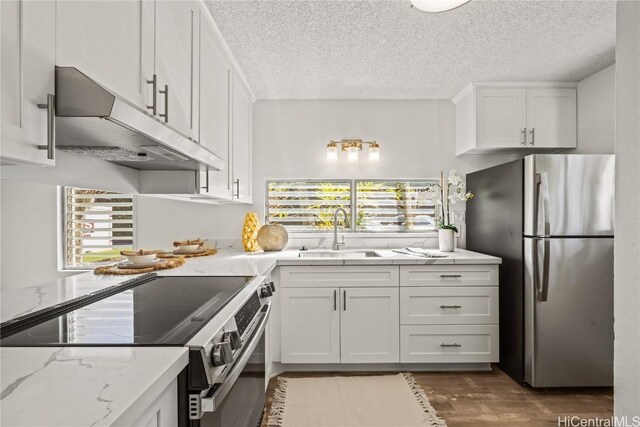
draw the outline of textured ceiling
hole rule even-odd
[[[497,1],[475,0],[455,10],[439,14],[429,14],[412,9],[406,0],[384,1],[288,1],[276,0],[248,1],[223,1],[207,0],[207,4],[258,99],[380,99],[451,98],[469,81],[577,81],[614,63],[615,19],[615,1],[516,1]]]

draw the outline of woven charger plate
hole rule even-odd
[[[166,253],[160,253],[156,256],[159,258],[169,259],[178,257],[187,258],[191,258],[207,256],[211,256],[217,254],[217,249],[208,249],[203,252],[197,253],[185,253],[175,254],[170,252]]]
[[[159,270],[172,269],[182,266],[185,262],[184,256],[174,256],[158,263],[158,264],[148,268],[126,269],[118,268],[117,264],[113,265],[99,267],[94,270],[94,274],[99,275],[127,275],[147,273]]]

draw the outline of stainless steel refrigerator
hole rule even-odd
[[[615,184],[613,155],[552,155],[535,155],[467,175],[467,188],[476,195],[466,206],[467,249],[502,257],[503,261],[500,270],[500,368],[517,381],[535,387],[611,386],[613,382],[613,256]]]

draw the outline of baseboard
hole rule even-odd
[[[429,364],[425,363],[419,364],[400,363],[382,364],[285,364],[274,362],[270,370],[270,378],[286,372],[403,372],[407,371],[418,372],[453,372],[482,371],[491,371],[491,363],[435,363]]]

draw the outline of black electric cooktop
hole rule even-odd
[[[108,346],[121,345],[125,346],[184,345],[252,279],[252,277],[158,277],[131,288],[53,317],[4,337],[0,341],[0,346]]]

